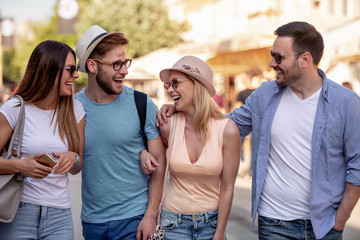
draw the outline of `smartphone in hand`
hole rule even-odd
[[[53,167],[56,165],[56,161],[50,156],[47,154],[45,153],[41,155],[37,160],[37,162],[46,166]]]

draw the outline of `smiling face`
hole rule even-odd
[[[280,64],[277,64],[274,58],[271,58],[270,65],[268,65],[276,71],[276,83],[280,86],[292,86],[298,82],[302,77],[303,73],[299,65],[299,60],[298,58],[300,55],[293,54],[294,52],[292,48],[292,37],[277,37],[274,42],[272,50],[273,53],[278,53],[286,55],[282,57]]]
[[[71,70],[72,66],[76,66],[76,63],[73,54],[69,52],[67,56],[62,74],[60,88],[60,96],[68,96],[72,95],[73,91],[73,86],[75,78],[78,78],[79,76],[77,71],[74,71],[71,75]],[[55,84],[54,87],[55,89],[57,86],[57,84]]]
[[[96,81],[102,90],[108,94],[114,95],[118,95],[122,92],[123,80],[128,73],[127,67],[122,66],[120,70],[114,70],[113,65],[103,64],[96,61],[98,71],[96,75]],[[106,54],[101,60],[103,61],[110,62],[122,61],[123,63],[127,59],[126,55],[125,46],[118,46],[113,49]]]
[[[172,70],[174,71],[170,71],[169,78],[167,82],[164,82],[165,90],[169,97],[171,97],[173,100],[177,111],[187,111],[195,108],[193,100],[194,92],[194,83],[184,74],[180,72],[176,71]],[[172,82],[173,84],[170,83]]]

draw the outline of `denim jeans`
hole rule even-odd
[[[0,239],[7,239],[15,240],[22,239],[31,239],[54,240],[74,240],[74,233],[72,215],[71,209],[61,209],[26,203],[21,202],[14,220],[9,223],[0,223]]]
[[[213,239],[216,230],[217,224],[217,210],[202,213],[190,214],[184,214],[173,212],[163,209],[161,211],[160,223],[165,231],[165,240],[198,240]],[[226,236],[224,239],[226,240]]]
[[[287,240],[291,239],[302,240],[316,240],[315,235],[313,231],[312,225],[310,220],[301,220],[301,219],[290,221],[286,221],[260,216],[258,218],[258,228],[259,240]],[[341,240],[343,231],[332,228],[321,240]]]
[[[101,223],[90,223],[82,221],[83,231],[83,235],[86,240],[115,240],[119,239],[124,240],[132,240],[136,239],[136,235],[138,226],[142,219],[144,215],[137,216],[125,219],[112,221]]]

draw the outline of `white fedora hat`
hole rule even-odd
[[[178,71],[193,77],[202,84],[203,84],[212,97],[217,93],[213,85],[213,74],[212,70],[208,64],[199,58],[194,56],[184,56],[179,60],[170,68],[164,69],[159,73],[160,79],[164,82],[168,81],[169,75],[171,70]]]
[[[116,33],[114,32],[110,33],[105,30],[99,26],[97,25],[93,25],[82,35],[77,43],[76,48],[76,54],[79,59],[79,63],[78,64],[80,73],[81,72],[87,73],[86,72],[86,63],[90,55],[94,49],[100,42],[101,40],[110,35]]]

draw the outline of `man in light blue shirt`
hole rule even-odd
[[[317,68],[323,53],[324,46],[321,34],[310,24],[303,22],[292,22],[279,27],[275,32],[276,38],[272,46],[270,67],[276,71],[276,80],[264,83],[248,97],[245,104],[233,111],[230,115],[237,124],[242,138],[252,132],[253,179],[252,200],[252,212],[253,222],[258,212],[259,239],[341,239],[343,230],[348,219],[360,196],[360,99],[355,93],[329,80],[323,71]]]
[[[85,132],[85,141],[82,174],[82,211],[81,216],[84,236],[85,240],[120,239],[148,239],[155,232],[157,212],[161,196],[165,162],[165,150],[157,128],[155,124],[157,109],[151,99],[147,96],[146,118],[144,131],[147,138],[149,151],[160,165],[149,177],[142,173],[140,162],[140,154],[145,147],[141,126],[134,99],[134,90],[122,84],[131,64],[131,59],[127,58],[126,51],[128,40],[123,33],[117,32],[109,33],[95,24],[87,30],[78,41],[76,48],[76,53],[79,58],[79,70],[88,74],[88,86],[74,96],[83,104],[86,115]]]

